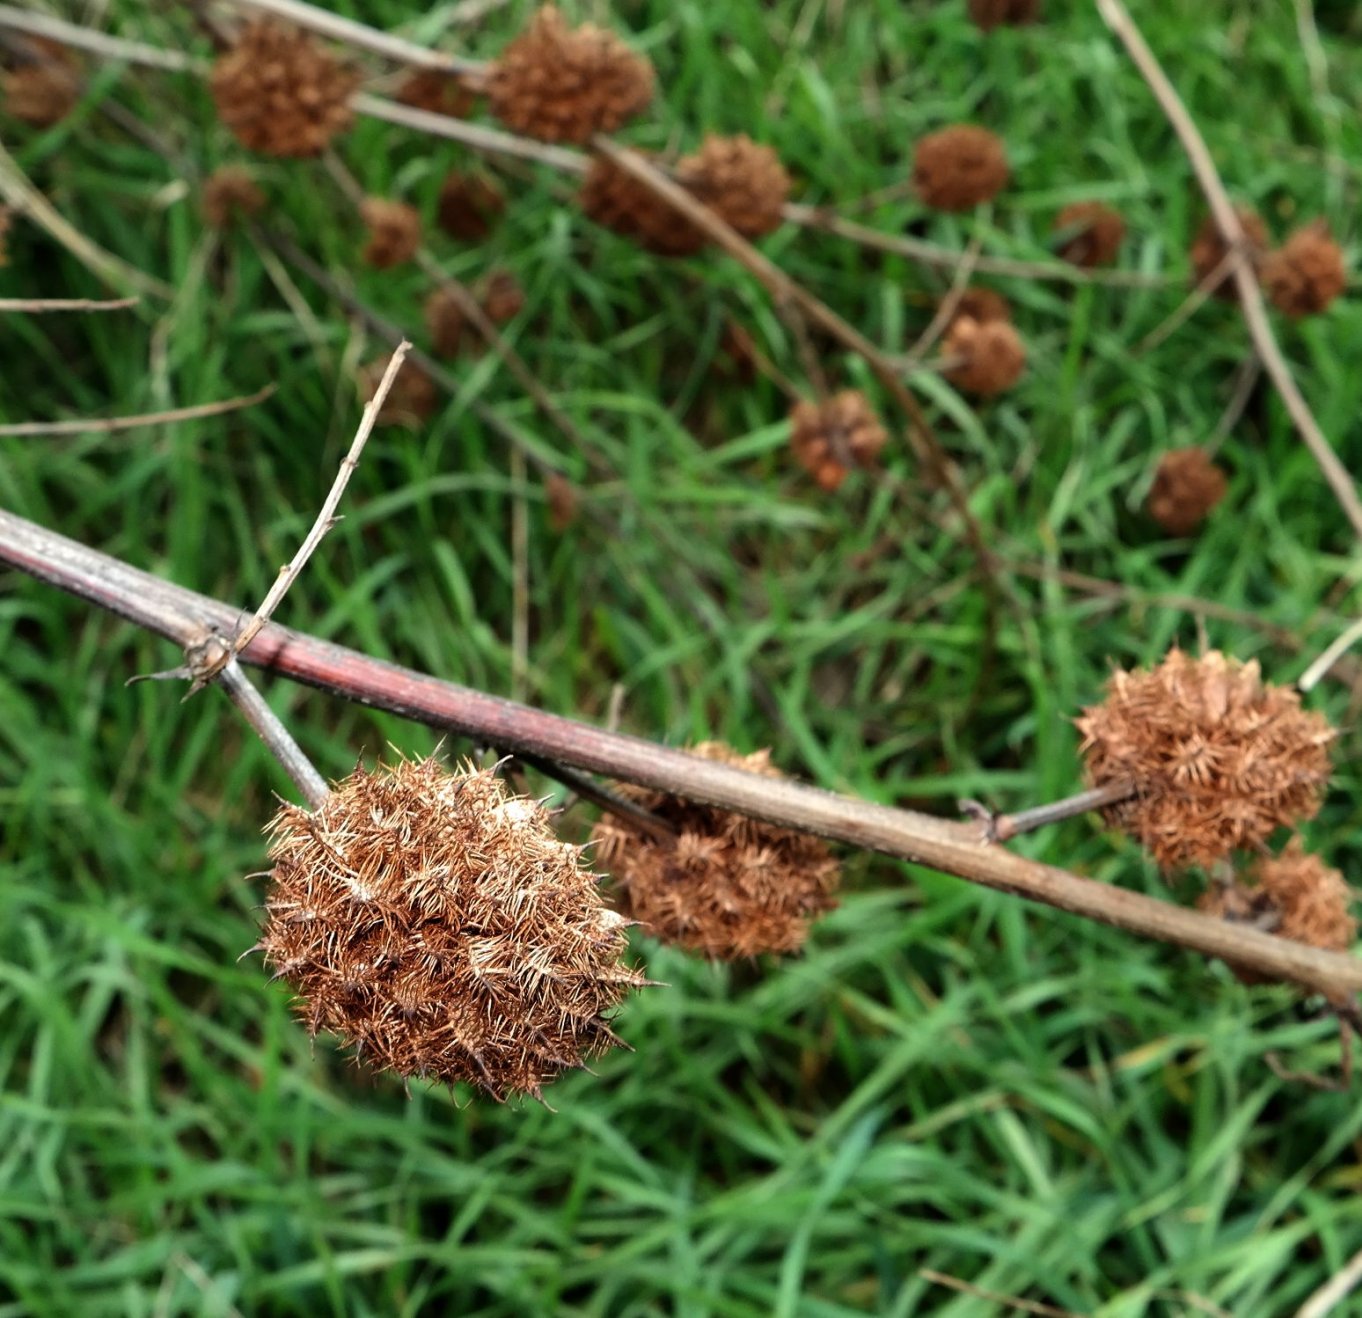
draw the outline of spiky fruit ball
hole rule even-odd
[[[791,179],[774,150],[741,134],[733,137],[707,136],[698,152],[682,158],[677,164],[676,179],[742,235],[751,238],[763,236],[779,227],[783,219],[782,209],[790,193]]]
[[[955,300],[951,319],[969,318],[982,324],[992,322],[1012,322],[1012,309],[1006,298],[995,290],[984,286],[973,286],[963,290]]]
[[[1294,231],[1281,247],[1265,256],[1261,266],[1261,280],[1264,292],[1273,305],[1290,317],[1297,318],[1323,312],[1346,288],[1347,278],[1342,249],[1333,239],[1325,222],[1317,221]]]
[[[78,103],[81,93],[81,82],[79,69],[71,52],[58,42],[44,37],[28,36],[23,39],[22,62],[0,75],[4,112],[34,127],[43,128],[51,127],[66,117]]]
[[[1195,283],[1199,286],[1205,283],[1226,258],[1228,247],[1213,215],[1208,215],[1196,231],[1189,252]],[[1256,264],[1267,250],[1269,237],[1266,225],[1257,212],[1249,208],[1236,208],[1236,214],[1244,231],[1249,258]],[[1227,274],[1217,281],[1209,291],[1219,299],[1232,301],[1238,297],[1233,274]]]
[[[1040,8],[1040,0],[968,0],[968,11],[970,18],[982,31],[989,31],[999,26],[1028,24],[1038,19]]]
[[[1190,447],[1165,452],[1160,459],[1146,505],[1149,515],[1172,535],[1183,536],[1191,534],[1226,494],[1227,478],[1202,447]]]
[[[965,211],[990,200],[999,193],[1008,182],[1010,170],[1004,145],[995,134],[975,125],[954,125],[919,139],[915,149],[912,178],[917,195],[924,204],[935,209],[953,212]]]
[[[360,73],[332,57],[309,34],[268,19],[247,22],[234,45],[214,62],[210,85],[220,119],[246,148],[277,157],[305,157],[318,154],[339,134],[349,129],[353,118],[348,102],[360,83]]]
[[[1262,846],[1276,829],[1310,818],[1318,811],[1331,770],[1328,747],[1336,734],[1320,714],[1302,709],[1297,691],[1263,682],[1257,662],[1242,663],[1215,650],[1195,659],[1175,648],[1153,671],[1117,671],[1109,682],[1104,703],[1085,709],[1076,722],[1083,739],[1081,749],[1094,787],[1130,780],[1136,794],[1103,810],[1107,823],[1133,835],[1164,869],[1211,864],[1236,850]]]
[[[796,460],[810,473],[821,488],[830,492],[836,490],[844,481],[852,468],[872,466],[887,441],[887,433],[863,392],[848,389],[820,401],[800,400],[790,411],[791,433],[790,443]]]
[[[1010,389],[1020,378],[1026,367],[1025,348],[1015,328],[1004,319],[980,322],[961,314],[955,318],[946,333],[943,344],[944,354],[955,363],[946,369],[946,378],[960,390],[983,397],[992,396]]]
[[[646,250],[662,256],[683,256],[695,254],[707,244],[704,233],[635,178],[603,156],[593,158],[585,174],[579,195],[579,204],[588,218],[620,235],[630,239]]]
[[[1094,268],[1115,262],[1126,233],[1125,221],[1117,210],[1101,202],[1078,202],[1066,206],[1059,211],[1054,222],[1054,229],[1063,236],[1057,251],[1062,258],[1083,268]]]
[[[374,269],[386,269],[411,260],[420,248],[422,233],[421,217],[418,211],[411,205],[378,197],[366,197],[359,207],[361,218],[369,230],[369,236],[362,253],[363,260]]]
[[[495,116],[516,132],[545,141],[586,144],[595,133],[613,133],[648,106],[655,86],[652,65],[613,34],[591,24],[571,29],[556,6],[546,5],[537,12],[527,29],[507,46],[492,67],[487,82],[488,103]]]
[[[437,204],[437,224],[450,236],[461,241],[476,242],[486,238],[505,210],[505,199],[497,185],[481,175],[452,172],[442,181]]]
[[[266,204],[265,196],[246,168],[235,165],[224,165],[213,171],[204,182],[201,199],[201,208],[205,221],[214,228],[225,228],[237,218],[249,218],[258,214]]]
[[[334,1033],[379,1071],[479,1086],[499,1099],[518,1093],[538,1095],[544,1084],[618,1043],[609,1021],[627,992],[646,981],[622,961],[627,921],[603,905],[596,876],[581,865],[581,850],[556,838],[540,804],[510,795],[494,772],[467,767],[454,774],[430,759],[356,772],[340,783],[315,813],[285,804],[270,825],[273,873],[261,946],[268,964],[298,990],[297,1010],[311,1033]]]
[[[716,959],[731,960],[767,953],[791,953],[803,947],[811,919],[835,907],[840,868],[822,840],[656,791],[626,786],[622,790],[674,831],[665,836],[654,834],[620,816],[604,815],[593,834],[597,862],[610,872],[618,888],[620,910],[661,940]],[[765,751],[745,756],[722,743],[706,742],[691,749],[694,755],[767,776],[780,777]]]

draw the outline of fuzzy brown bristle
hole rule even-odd
[[[1228,483],[1225,474],[1199,446],[1165,452],[1161,457],[1146,504],[1150,516],[1172,535],[1183,536],[1191,534],[1225,495]]]
[[[622,961],[627,921],[603,906],[596,876],[581,865],[581,850],[556,839],[541,805],[509,794],[493,772],[466,767],[456,774],[427,759],[351,774],[313,814],[286,804],[271,823],[272,882],[261,945],[266,959],[298,992],[297,1010],[313,1034],[325,1031],[356,1047],[375,1070],[479,1086],[497,1097],[533,1094],[566,1069],[579,1067],[617,1042],[609,1020],[627,993],[646,981]]]
[[[958,315],[952,322],[944,338],[943,351],[953,364],[946,369],[946,378],[961,391],[985,397],[995,395],[1011,388],[1020,378],[1026,367],[1026,352],[1018,333],[1009,322],[1002,320],[980,322],[968,316]]]
[[[791,179],[774,150],[768,146],[757,144],[745,135],[723,137],[710,135],[706,138],[699,152],[682,158],[677,164],[676,179],[739,233],[751,239],[773,232],[783,221],[782,209],[791,190]]]
[[[422,229],[419,212],[412,205],[377,197],[366,197],[360,206],[360,216],[370,232],[361,256],[366,263],[376,269],[386,269],[411,260],[421,247]]]
[[[268,18],[246,23],[235,45],[216,60],[211,77],[211,88],[220,119],[246,148],[277,157],[304,157],[319,154],[337,135],[349,129],[353,117],[348,102],[361,81],[359,73],[332,57],[309,35]]]
[[[1077,722],[1089,778],[1096,787],[1127,780],[1135,783],[1136,795],[1103,810],[1108,823],[1133,835],[1164,869],[1211,864],[1235,850],[1263,845],[1275,830],[1315,815],[1331,772],[1329,748],[1335,734],[1321,715],[1302,709],[1297,691],[1263,682],[1256,661],[1244,664],[1215,651],[1195,659],[1175,649],[1153,671],[1118,671],[1109,682],[1105,702],[1084,710]]]
[[[1025,25],[1038,20],[1042,0],[969,0],[968,7],[969,18],[983,31],[989,31],[997,27],[1007,25]]]
[[[887,434],[865,395],[849,388],[820,401],[801,400],[790,411],[791,432],[790,443],[796,460],[810,473],[821,488],[830,492],[841,485],[853,467],[871,467],[887,441]]]
[[[22,61],[0,75],[0,91],[5,111],[12,116],[34,127],[48,128],[66,118],[78,102],[81,94],[80,70],[71,52],[58,42],[44,37],[26,36],[23,41]]]
[[[505,210],[505,199],[500,189],[493,182],[481,175],[450,172],[442,183],[437,204],[437,222],[442,230],[459,241],[478,242],[486,238]]]
[[[415,428],[430,418],[439,402],[439,389],[430,375],[415,362],[408,360],[403,363],[377,416],[378,424],[395,424]],[[373,397],[389,363],[389,358],[385,356],[374,360],[361,367],[357,373],[356,383],[361,402],[366,403]]]
[[[1205,283],[1225,259],[1228,248],[1213,215],[1207,215],[1195,233],[1189,252],[1194,281],[1199,286]],[[1266,225],[1257,212],[1249,208],[1236,208],[1236,214],[1244,231],[1249,259],[1256,264],[1267,250],[1269,237]],[[1236,300],[1238,296],[1233,274],[1225,274],[1209,291],[1219,299],[1231,301]]]
[[[201,199],[201,208],[205,221],[214,228],[225,228],[235,219],[253,217],[262,211],[266,203],[265,196],[246,168],[236,165],[226,165],[214,170],[204,181]]]
[[[625,786],[622,790],[675,832],[665,837],[644,831],[625,817],[604,815],[593,834],[598,862],[611,873],[617,886],[622,914],[640,922],[657,938],[716,959],[728,960],[800,950],[807,938],[809,920],[835,907],[840,868],[822,840],[655,791]],[[745,756],[717,742],[694,746],[692,754],[766,776],[779,776],[765,751]]]
[[[579,195],[579,203],[584,213],[595,222],[635,242],[646,250],[662,256],[687,256],[701,250],[708,241],[704,233],[640,182],[606,158],[598,156],[592,160],[585,174]]]
[[[401,103],[427,112],[465,119],[472,111],[476,100],[475,92],[457,75],[432,68],[422,68],[409,72],[396,92],[394,99]]]
[[[654,91],[654,76],[651,64],[611,33],[590,24],[571,29],[556,6],[541,7],[526,30],[509,44],[492,67],[487,84],[489,105],[496,117],[516,132],[548,142],[587,143],[594,133],[613,133],[648,106]]]
[[[955,212],[968,210],[993,198],[1007,185],[1010,174],[1004,143],[994,134],[975,125],[954,125],[919,139],[915,149],[912,177],[915,190],[920,200],[933,209]]]
[[[1265,256],[1261,266],[1261,280],[1264,292],[1275,307],[1293,319],[1323,312],[1346,288],[1347,276],[1342,249],[1333,239],[1326,224],[1317,221],[1294,231],[1281,247]]]
[[[1094,268],[1115,262],[1126,233],[1125,221],[1117,210],[1100,202],[1078,202],[1066,206],[1059,211],[1054,222],[1054,229],[1063,236],[1057,251],[1062,258],[1080,267]]]

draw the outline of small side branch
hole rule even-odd
[[[251,395],[153,413],[113,418],[80,418],[50,422],[25,422],[0,425],[0,437],[64,436],[103,433],[112,433],[145,426],[164,424],[215,416],[256,405],[274,393],[275,386],[271,384]]]

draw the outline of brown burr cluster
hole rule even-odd
[[[469,327],[459,299],[450,289],[442,286],[433,290],[428,296],[424,305],[424,316],[433,355],[447,360],[457,357],[465,341],[464,336]]]
[[[1262,682],[1256,661],[1244,664],[1213,650],[1197,660],[1175,649],[1153,671],[1118,671],[1109,682],[1104,703],[1086,709],[1077,721],[1089,777],[1096,787],[1129,780],[1135,795],[1103,810],[1107,823],[1133,835],[1164,869],[1211,864],[1238,849],[1262,846],[1275,830],[1315,815],[1330,775],[1329,746],[1335,734],[1321,715],[1303,710],[1296,691]]]
[[[226,228],[234,219],[254,217],[264,208],[266,201],[264,194],[245,168],[235,165],[226,165],[214,170],[204,182],[201,200],[202,213],[206,222],[216,228]]]
[[[1146,503],[1149,514],[1163,529],[1176,536],[1190,535],[1226,494],[1227,477],[1202,448],[1196,446],[1165,452],[1161,457]]]
[[[1057,250],[1060,257],[1080,267],[1091,268],[1112,264],[1116,259],[1126,232],[1125,221],[1118,211],[1100,202],[1079,202],[1063,207],[1055,218],[1054,229],[1065,235]]]
[[[422,229],[419,212],[411,205],[377,197],[366,197],[359,208],[361,218],[369,230],[369,237],[362,253],[363,261],[377,269],[385,269],[410,261],[421,247]]]
[[[972,125],[955,125],[923,137],[915,148],[912,179],[919,200],[933,209],[955,212],[968,210],[993,198],[1007,185],[1010,174],[1004,143],[987,129]]]
[[[305,157],[318,154],[353,122],[348,101],[360,83],[360,74],[332,57],[308,34],[268,19],[246,23],[233,47],[218,58],[212,72],[210,87],[222,122],[246,148],[277,157]]]
[[[1029,24],[1038,18],[1041,5],[1039,0],[968,0],[968,15],[981,30],[989,31],[999,26]]]
[[[378,1071],[477,1085],[499,1099],[518,1093],[538,1095],[544,1084],[618,1043],[609,1020],[627,992],[646,981],[623,962],[626,920],[603,906],[595,875],[581,866],[581,850],[555,838],[540,804],[509,794],[492,771],[467,768],[455,774],[428,760],[352,773],[314,813],[286,804],[270,824],[273,879],[260,946],[269,965],[298,990],[297,1010],[311,1033],[334,1033]]]
[[[1204,284],[1225,259],[1228,248],[1213,215],[1208,215],[1196,231],[1189,252],[1194,281],[1198,285]],[[1237,208],[1236,213],[1244,231],[1250,259],[1256,263],[1268,249],[1269,237],[1265,223],[1256,212],[1248,208]],[[1233,274],[1225,274],[1209,291],[1219,299],[1233,301],[1238,297]]]
[[[802,400],[794,405],[790,413],[791,431],[790,443],[796,459],[812,476],[820,488],[832,492],[844,482],[852,467],[872,467],[887,440],[887,434],[864,394],[848,388],[820,401]]]
[[[496,117],[516,132],[545,141],[586,144],[595,133],[613,133],[648,106],[654,91],[654,74],[650,64],[611,33],[590,24],[571,29],[556,6],[541,7],[523,33],[510,42],[492,68],[486,84],[490,108]]]
[[[756,238],[774,231],[783,222],[782,209],[790,193],[791,179],[774,150],[768,146],[757,144],[745,135],[723,137],[711,135],[706,137],[699,151],[680,160],[676,172],[677,180],[744,237]]]
[[[395,94],[394,99],[403,104],[423,111],[459,118],[467,117],[474,108],[476,98],[474,93],[459,76],[433,68],[415,69],[407,75]]]
[[[79,69],[70,51],[58,42],[42,37],[31,36],[24,39],[24,59],[0,75],[0,88],[6,113],[37,128],[51,127],[66,117],[80,100],[81,84]]]
[[[1009,321],[1001,319],[979,321],[967,315],[957,315],[950,325],[943,341],[944,354],[954,363],[945,370],[946,378],[961,391],[984,397],[992,396],[1010,389],[1020,378],[1026,367],[1025,348],[1018,333]]]
[[[513,273],[504,269],[496,269],[489,272],[479,283],[476,290],[476,296],[483,311],[495,325],[503,325],[513,319],[524,308],[525,294],[519,281]]]
[[[415,362],[406,359],[402,365],[378,413],[377,420],[379,424],[389,425],[394,424],[415,428],[432,416],[439,402],[439,389],[430,375]],[[388,355],[373,360],[358,369],[356,381],[361,400],[365,404],[374,396],[390,361]]]
[[[657,255],[678,257],[694,254],[706,245],[707,238],[698,228],[644,185],[604,157],[596,156],[591,162],[585,174],[579,195],[580,208],[592,220]]]
[[[980,323],[1001,322],[1012,322],[1012,309],[1006,298],[995,290],[982,286],[971,286],[954,298],[951,319],[968,318]]]
[[[1323,312],[1346,287],[1347,279],[1342,250],[1332,237],[1325,222],[1318,221],[1293,232],[1281,247],[1268,254],[1262,261],[1260,276],[1264,292],[1275,307],[1290,317],[1297,318]]]
[[[497,185],[482,175],[452,172],[442,181],[437,204],[437,222],[443,231],[459,241],[477,242],[485,239],[505,210],[505,199]]]
[[[733,960],[768,952],[787,953],[799,950],[806,941],[810,919],[833,908],[840,869],[822,840],[655,791],[628,787],[621,789],[675,832],[661,838],[616,815],[603,816],[594,833],[597,861],[610,872],[618,886],[620,910],[662,940],[716,959]],[[745,756],[720,743],[709,742],[693,747],[692,754],[767,776],[780,777],[765,751]]]

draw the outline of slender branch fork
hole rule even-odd
[[[665,791],[770,822],[894,856],[1138,934],[1249,967],[1265,975],[1336,995],[1362,991],[1362,960],[1308,946],[1098,882],[1022,857],[987,841],[979,823],[959,822],[846,797],[788,780],[766,778],[465,688],[270,624],[240,656],[241,660],[313,686],[432,726],[475,737],[488,744]],[[239,609],[158,578],[8,512],[0,511],[0,560],[187,647],[209,630],[231,636],[239,618]]]

